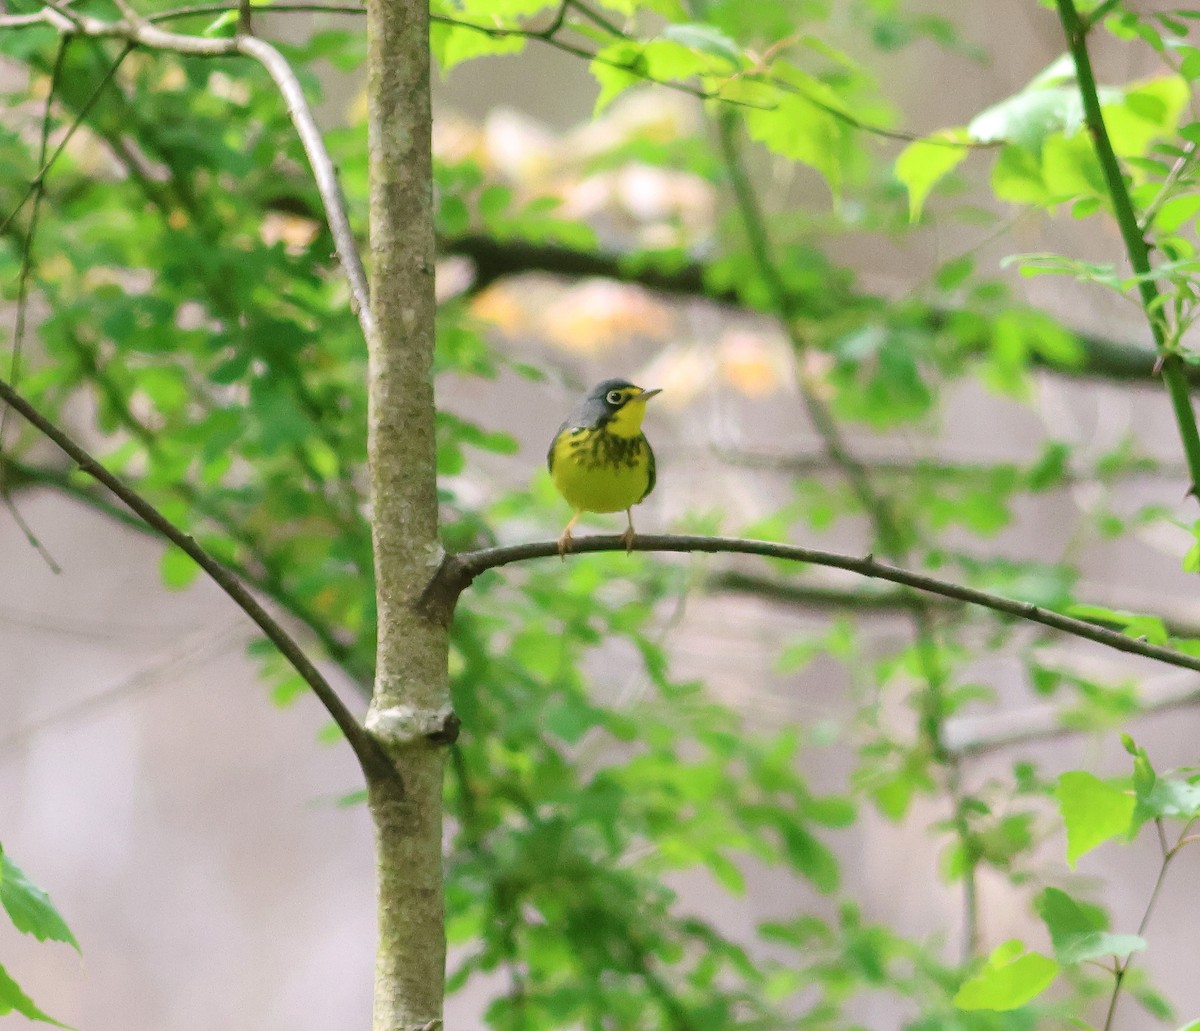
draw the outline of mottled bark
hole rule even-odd
[[[437,1027],[441,1019],[445,954],[442,871],[442,777],[445,743],[452,735],[447,678],[447,631],[413,605],[439,563],[435,470],[434,405],[431,376],[434,335],[433,248],[427,0],[370,0],[368,7],[368,59],[372,326],[369,338],[369,439],[379,630],[376,683],[367,726],[393,755],[400,779],[371,778],[369,798],[376,829],[379,906],[379,938],[373,1027],[378,1031]]]

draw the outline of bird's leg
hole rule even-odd
[[[626,546],[627,554],[631,553],[635,534],[632,519],[631,508],[627,508],[628,527],[622,538]]]
[[[579,517],[581,513],[577,511],[570,520],[558,540],[558,551],[561,559],[565,562],[565,555],[570,546],[572,539],[572,529]]]

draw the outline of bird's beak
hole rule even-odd
[[[644,390],[638,397],[638,401],[645,401],[662,392],[662,387],[649,390]]]

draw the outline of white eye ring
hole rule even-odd
[[[624,399],[623,393],[619,390],[610,390],[606,396],[606,399],[609,404],[617,405],[622,403]]]

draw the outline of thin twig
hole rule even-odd
[[[108,470],[58,426],[43,416],[5,381],[0,379],[0,399],[10,405],[24,418],[77,463],[80,469],[100,482],[143,520],[195,561],[209,576],[256,624],[306,682],[347,739],[369,781],[398,776],[392,763],[380,745],[352,715],[333,688],[283,626],[271,616],[241,582],[192,538],[174,525],[148,501]]]
[[[1200,149],[1195,142],[1188,142],[1171,167],[1158,192],[1145,208],[1138,223],[1139,230],[1144,234],[1150,231],[1162,205],[1170,198],[1171,193],[1181,176],[1195,159]]]
[[[947,792],[953,805],[952,824],[965,860],[962,876],[964,921],[963,945],[964,961],[973,957],[978,947],[978,899],[972,841],[958,758],[946,747],[944,738],[946,669],[942,663],[934,614],[926,599],[914,594],[910,610],[916,656],[924,684],[919,711],[920,738],[933,760],[945,770]],[[718,117],[719,140],[737,206],[755,265],[767,288],[777,320],[798,355],[805,353],[808,343],[797,327],[801,313],[794,294],[788,288],[773,255],[767,221],[742,160],[733,111],[725,110]],[[870,472],[845,441],[831,410],[811,384],[801,378],[798,384],[802,400],[830,462],[838,468],[863,507],[871,523],[875,540],[896,566],[908,563],[909,546],[889,498],[878,490]]]
[[[978,718],[957,718],[952,721],[947,734],[948,748],[955,755],[965,759],[1020,746],[1071,738],[1086,732],[1089,728],[1063,723],[1059,711],[1047,706],[1021,711],[989,714]],[[1142,718],[1200,705],[1200,689],[1191,688],[1140,702],[1135,717]]]
[[[488,25],[437,14],[430,14],[431,22],[479,33],[494,38],[523,38],[542,43],[576,57],[629,73],[647,83],[680,92],[700,100],[713,101],[734,107],[771,109],[766,105],[724,97],[720,89],[708,90],[677,81],[652,77],[633,63],[610,60],[598,52],[560,39],[557,33],[564,27],[566,9],[571,8],[617,39],[628,40],[632,38],[582,3],[564,0],[550,24],[541,29]],[[800,96],[819,110],[861,132],[901,142],[922,141],[934,146],[986,150],[1000,146],[1002,141],[953,140],[900,129],[892,129],[864,121],[845,109],[828,103],[797,84],[767,73],[751,71],[736,76],[741,80],[759,82],[790,94]],[[195,4],[153,13],[144,19],[152,23],[160,23],[188,17],[237,11],[244,20],[243,0],[236,3]],[[346,15],[363,15],[366,8],[352,5],[312,3],[271,4],[266,13],[326,13]],[[0,28],[24,27],[46,20],[40,15],[0,16]],[[242,32],[248,33],[242,20]]]
[[[1149,898],[1136,932],[1139,937],[1143,937],[1148,926],[1150,918],[1164,883],[1170,863],[1186,843],[1186,837],[1195,820],[1189,820],[1180,833],[1175,846],[1169,849],[1165,847],[1165,834],[1162,818],[1157,816],[1155,823],[1164,855]],[[1125,978],[1136,954],[1131,952],[1124,960],[1117,960],[1114,972],[1114,982],[1103,1027],[1105,1031],[1111,1031],[1118,1003]]]
[[[19,381],[28,310],[28,289],[33,263],[33,250],[41,207],[45,192],[45,176],[40,172],[31,183],[33,202],[29,220],[23,240],[21,261],[18,274],[16,302],[16,311],[9,378],[15,384]],[[69,37],[62,37],[59,42],[51,72],[43,113],[37,167],[45,167],[52,121],[53,107],[70,40]],[[58,574],[63,570],[26,521],[9,493],[3,474],[5,469],[0,464],[0,494],[8,511],[32,548],[37,552],[53,573]],[[0,410],[0,453],[4,448],[10,408],[3,406]]]
[[[807,351],[807,343],[797,328],[797,304],[772,257],[765,219],[743,163],[736,137],[736,120],[732,112],[724,111],[718,119],[718,137],[733,193],[754,264],[767,289],[771,303],[780,325],[798,355]],[[898,550],[902,547],[901,536],[886,498],[877,493],[863,465],[850,453],[828,408],[808,384],[802,381],[799,385],[804,406],[822,441],[827,455],[833,464],[842,470],[850,486],[877,528],[881,548],[890,555],[898,557]]]
[[[274,46],[256,37],[243,36],[236,39],[237,51],[258,61],[273,79],[283,98],[296,131],[308,158],[315,182],[325,210],[325,217],[333,238],[337,255],[351,290],[351,306],[359,321],[364,337],[368,338],[372,331],[368,281],[335,167],[298,78],[288,62]]]

